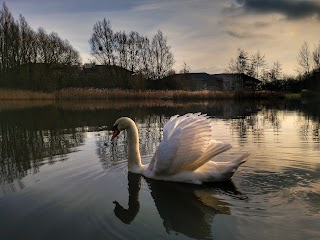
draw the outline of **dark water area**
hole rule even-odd
[[[301,102],[297,100],[274,102],[233,102],[227,101],[205,102],[171,102],[153,103],[127,102],[61,102],[50,104],[19,104],[7,101],[0,103],[0,239],[320,239],[320,106],[311,102]],[[251,153],[247,162],[240,167],[230,182],[201,185],[184,184],[153,180],[127,172],[127,145],[126,134],[121,134],[116,141],[110,142],[112,123],[121,116],[128,116],[135,120],[139,128],[142,162],[148,163],[161,139],[164,125],[172,115],[189,113],[198,112],[207,113],[211,118],[216,139],[232,144],[233,148],[221,156],[221,160],[226,160],[247,151]]]

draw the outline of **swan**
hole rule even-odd
[[[163,132],[163,138],[156,150],[149,164],[143,165],[141,159],[139,148],[139,138],[137,126],[133,120],[127,117],[122,117],[116,120],[112,129],[113,133],[111,139],[114,140],[122,130],[127,130],[128,150],[128,171],[134,173],[141,174],[146,177],[152,179],[196,184],[200,184],[208,182],[219,182],[229,180],[240,165],[246,161],[245,159],[250,153],[246,153],[235,159],[227,162],[217,162],[213,161],[213,157],[230,149],[231,145],[214,140],[213,137],[211,122],[209,118],[206,114],[196,113],[189,113],[181,116],[177,115],[171,117],[164,127]]]

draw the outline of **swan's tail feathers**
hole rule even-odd
[[[224,152],[232,148],[231,144],[217,143],[215,143],[208,147],[207,151],[194,162],[186,167],[185,170],[193,171],[200,167],[204,164],[210,160],[215,156]]]
[[[223,177],[221,178],[226,179],[231,179],[234,174],[240,165],[247,161],[244,159],[250,155],[248,152],[231,161],[226,163],[226,167],[227,166],[223,174],[222,175]]]
[[[237,158],[238,159],[232,160],[232,163],[234,163],[233,166],[234,164],[235,168],[237,168],[242,164],[247,161],[246,160],[246,159],[250,154],[251,153],[247,152],[246,153]]]

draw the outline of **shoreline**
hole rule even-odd
[[[139,91],[120,89],[73,88],[63,89],[49,93],[37,91],[9,89],[0,89],[0,100],[51,100],[55,101],[72,100],[165,100],[182,100],[184,101],[191,100],[195,101],[200,100],[265,100],[290,99],[297,99],[301,98],[301,94],[269,91],[211,91],[207,90],[197,91],[169,90],[151,90]]]

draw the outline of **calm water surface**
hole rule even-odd
[[[87,103],[29,104],[5,102],[0,104],[0,239],[196,239],[320,239],[320,181],[319,104],[293,102],[265,103],[254,103],[218,102],[150,104],[146,106],[135,103]],[[234,147],[224,154],[220,160],[231,158],[245,151],[251,152],[248,162],[241,166],[230,182],[200,186],[151,180],[127,172],[127,148],[126,135],[122,134],[115,142],[110,142],[110,131],[113,123],[119,116],[129,116],[137,122],[140,133],[140,146],[143,162],[149,162],[162,137],[163,126],[171,115],[200,111],[212,116],[216,139],[231,143]]]

